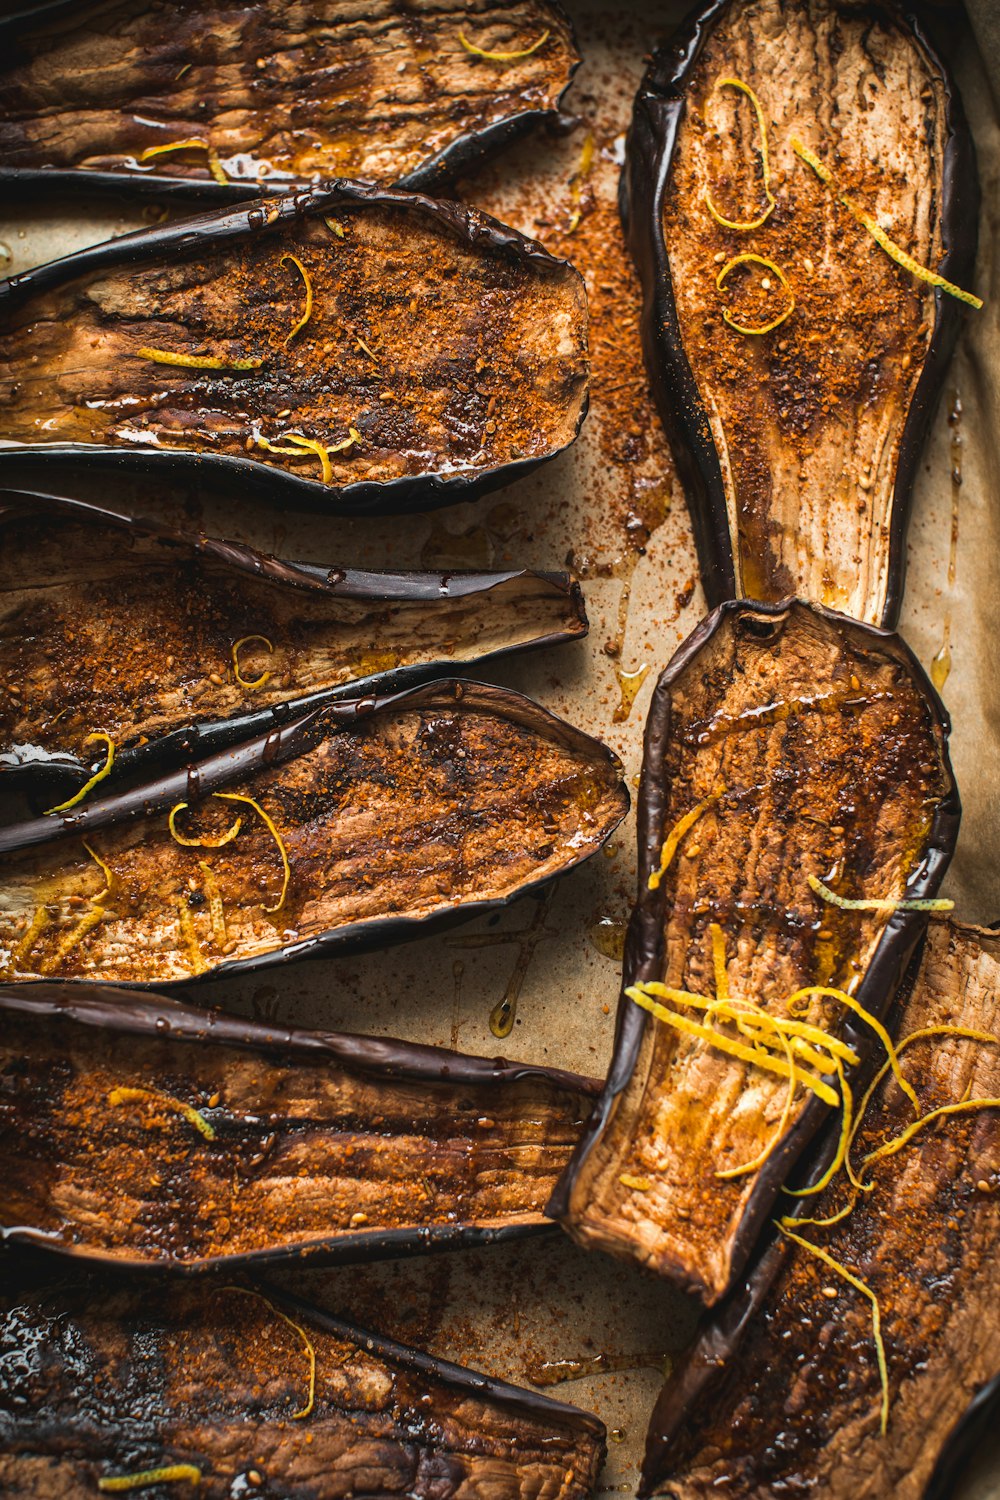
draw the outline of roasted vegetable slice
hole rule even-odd
[[[639,893],[628,933],[615,1053],[607,1086],[551,1207],[580,1241],[635,1258],[712,1304],[738,1277],[788,1172],[833,1105],[846,1101],[855,1065],[871,1049],[875,1030],[857,1011],[882,1016],[928,914],[902,905],[931,898],[947,866],[957,833],[959,805],[946,750],[947,718],[922,671],[899,638],[797,601],[781,606],[722,605],[681,647],[657,685],[647,724],[639,823]],[[818,893],[816,881],[874,909],[843,909]]]
[[[3,478],[60,460],[153,473],[209,477],[340,513],[382,512],[449,503],[506,482],[571,443],[587,409],[587,299],[580,274],[536,244],[468,209],[390,190],[342,182],[259,206],[214,213],[109,241],[0,284],[0,407],[6,448],[0,456]]]
[[[902,1039],[924,1032],[902,1051],[901,1064],[918,1097],[920,1114],[965,1099],[968,1109],[924,1127],[901,1151],[884,1157],[862,1173],[874,1190],[857,1194],[843,1176],[819,1196],[783,1204],[804,1221],[791,1229],[863,1280],[878,1304],[886,1364],[888,1402],[886,1432],[879,1431],[882,1391],[870,1301],[801,1244],[780,1235],[769,1243],[732,1299],[706,1322],[692,1350],[664,1388],[651,1425],[642,1488],[682,1500],[721,1495],[764,1497],[789,1491],[913,1500],[954,1494],[952,1460],[970,1421],[997,1409],[1000,1342],[996,1241],[1000,1228],[1000,939],[995,933],[945,921],[931,924],[912,994],[895,1008],[893,1034]],[[914,1107],[887,1076],[872,1097],[851,1152],[854,1165],[914,1124]],[[808,1219],[831,1218],[850,1208],[845,1218],[827,1228],[808,1224]]]
[[[629,143],[624,196],[629,238],[645,289],[644,352],[691,504],[706,591],[712,604],[737,594],[770,601],[796,593],[883,626],[895,623],[901,602],[910,504],[920,456],[962,314],[961,303],[900,266],[906,256],[966,289],[973,275],[979,195],[971,137],[952,80],[920,29],[892,5],[851,6],[831,0],[711,0],[654,59],[638,95]],[[795,143],[831,169],[830,182],[818,175]],[[895,258],[872,235],[887,231],[897,249]]]
[[[238,544],[181,532],[80,502],[46,496],[6,495],[0,513],[0,777],[0,788],[25,788],[39,812],[76,792],[88,776],[84,738],[98,727],[114,741],[116,774],[208,751],[265,729],[321,696],[357,696],[360,682],[386,691],[433,671],[528,646],[580,638],[587,627],[580,588],[566,575],[511,571],[494,574],[378,574],[280,561]]]
[[[176,1482],[154,1493],[224,1500],[235,1495],[280,1495],[289,1500],[342,1500],[343,1496],[409,1495],[418,1500],[449,1500],[474,1495],[486,1500],[580,1500],[591,1491],[604,1451],[605,1428],[594,1416],[364,1332],[266,1287],[210,1285],[123,1289],[92,1281],[70,1287],[21,1286],[6,1278],[0,1338],[0,1487],[17,1496],[75,1496],[129,1488],[122,1480],[173,1470]]]
[[[0,990],[0,1150],[6,1163],[0,1194],[0,1221],[4,1238],[120,1265],[208,1268],[224,1262],[291,1258],[356,1259],[522,1236],[547,1227],[543,1207],[570,1153],[600,1085],[551,1069],[486,1060],[398,1041],[274,1028],[194,1009],[167,997],[76,986],[31,985]]]
[[[570,25],[560,9],[544,0],[492,0],[476,5],[385,0],[362,9],[348,0],[321,0],[320,4],[182,0],[169,6],[139,0],[67,5],[58,0],[0,25],[5,60],[0,75],[0,181],[47,191],[103,188],[170,198],[228,201],[344,175],[422,187],[466,166],[536,122],[554,116],[579,60]]]
[[[94,794],[70,809],[0,829],[1,864],[0,969],[8,978],[54,977],[161,983],[218,971],[231,973],[329,948],[376,943],[422,932],[429,921],[500,905],[580,863],[600,848],[629,807],[618,760],[604,746],[509,690],[468,682],[439,682],[381,699],[372,697],[331,704],[229,751],[107,797]]]

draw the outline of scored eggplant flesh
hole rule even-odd
[[[850,1215],[830,1229],[803,1226],[797,1231],[865,1281],[878,1299],[887,1365],[889,1400],[887,1431],[880,1433],[881,1387],[868,1300],[807,1251],[779,1237],[767,1246],[741,1287],[709,1321],[663,1391],[651,1424],[641,1493],[690,1500],[711,1496],[760,1497],[809,1492],[840,1500],[859,1495],[896,1500],[944,1499],[956,1493],[953,1455],[961,1451],[967,1411],[983,1421],[982,1390],[997,1411],[1000,1352],[996,1242],[1000,1227],[1000,1128],[996,1109],[954,1115],[922,1129],[903,1150],[872,1165],[873,1192],[859,1194]],[[930,925],[913,993],[896,1007],[894,1031],[899,1039],[927,1026],[962,1027],[1000,1038],[1000,938],[993,932],[944,921]],[[923,1112],[963,1099],[1000,1096],[999,1046],[946,1034],[917,1041],[900,1059]],[[900,1135],[915,1119],[914,1109],[889,1076],[877,1089],[851,1155],[857,1168],[867,1152]],[[842,1175],[820,1195],[784,1205],[789,1214],[830,1217],[850,1202]]]
[[[491,574],[375,574],[280,561],[238,544],[210,539],[57,497],[0,495],[0,605],[0,786],[15,779],[35,789],[36,812],[65,799],[88,779],[86,735],[100,729],[115,742],[115,773],[256,733],[312,695],[355,696],[361,682],[383,691],[420,675],[522,648],[581,638],[588,628],[579,586],[568,576],[519,571]]]
[[[738,1276],[794,1160],[827,1117],[829,1105],[802,1087],[782,1125],[788,1090],[785,1078],[648,1016],[624,992],[640,981],[715,999],[712,927],[720,928],[729,993],[776,1015],[818,1025],[865,1057],[872,1033],[834,997],[808,994],[790,1012],[788,1003],[801,988],[820,985],[845,991],[873,1015],[884,1015],[927,913],[841,910],[814,894],[809,875],[858,900],[933,897],[957,837],[959,805],[947,755],[947,718],[923,672],[898,637],[803,603],[759,607],[737,602],[722,606],[683,644],[657,685],[647,722],[639,823],[639,894],[628,932],[615,1052],[607,1086],[549,1208],[578,1240],[636,1259],[712,1305]],[[673,830],[684,834],[658,888],[649,889]],[[729,1178],[717,1176],[752,1162],[771,1148],[757,1170]],[[703,812],[685,833],[681,820],[700,806]]]
[[[918,28],[885,5],[850,5],[828,0],[713,0],[653,62],[638,98],[630,141],[625,198],[630,238],[646,291],[645,345],[647,361],[690,495],[706,590],[712,603],[737,594],[772,602],[795,593],[881,625],[894,625],[901,601],[909,510],[919,459],[963,312],[958,302],[902,270],[839,199],[846,194],[920,264],[968,288],[975,260],[979,200],[971,138],[949,74]],[[749,226],[767,210],[759,126],[752,101],[737,84],[754,90],[765,122],[774,208],[757,228],[726,228],[710,212]],[[835,175],[828,186],[792,148],[796,137]],[[775,262],[788,284],[760,263],[737,265],[716,285],[731,259],[748,254]],[[783,314],[794,298],[794,310],[776,328],[756,336],[726,324],[724,311],[744,328],[760,329]]]
[[[6,1277],[0,1317],[0,1490],[36,1500],[98,1493],[99,1483],[174,1468],[174,1481],[155,1486],[154,1494],[222,1500],[239,1495],[279,1495],[288,1500],[342,1500],[346,1496],[408,1495],[417,1500],[581,1500],[591,1492],[605,1451],[605,1427],[591,1414],[459,1367],[357,1328],[262,1285],[127,1286],[91,1277],[73,1286],[31,1283],[25,1270],[17,1280]]]
[[[453,502],[498,485],[564,448],[575,436],[585,413],[588,383],[586,294],[580,274],[530,241],[471,210],[370,185],[342,183],[259,206],[218,212],[109,241],[0,284],[0,398],[5,468],[70,459],[123,466],[253,481],[273,497],[279,481],[302,502],[344,512],[380,511]],[[172,357],[222,362],[208,367],[163,363]]]
[[[334,703],[225,753],[101,799],[92,794],[72,809],[0,829],[4,885],[0,893],[0,976],[17,980],[51,977],[154,984],[234,972],[318,951],[421,935],[428,922],[496,907],[576,866],[599,849],[629,809],[619,761],[606,747],[511,690],[458,681],[437,682],[396,695]],[[168,813],[186,803],[170,833]],[[208,841],[188,848],[177,839]]]
[[[0,1149],[6,1164],[0,1195],[0,1233],[5,1240],[119,1265],[203,1269],[238,1260],[353,1259],[508,1239],[554,1227],[542,1211],[600,1087],[597,1082],[545,1068],[490,1061],[402,1041],[279,1029],[231,1017],[214,1017],[165,996],[45,984],[0,988]]]
[[[488,0],[475,6],[431,0],[386,0],[362,8],[351,0],[322,0],[317,4],[185,0],[169,4],[127,0],[122,3],[38,7],[38,14],[0,25],[6,51],[0,78],[0,180],[54,189],[112,187],[122,192],[223,201],[340,175],[420,187],[453,172],[537,121],[554,116],[579,60],[569,22],[559,8],[542,0]],[[462,44],[462,34],[472,47],[529,55],[484,60]],[[146,157],[142,153],[193,141],[203,144]]]

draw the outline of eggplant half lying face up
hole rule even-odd
[[[629,929],[614,1057],[608,1084],[550,1208],[578,1240],[636,1259],[712,1305],[738,1277],[793,1163],[834,1107],[845,1106],[853,1073],[870,1049],[951,856],[960,809],[946,750],[947,717],[919,666],[898,637],[799,602],[767,607],[735,602],[720,607],[682,646],[657,684],[647,724],[639,821],[639,892]]]
[[[235,1496],[280,1496],[285,1500],[343,1500],[347,1496],[406,1496],[419,1500],[582,1500],[591,1492],[605,1452],[605,1426],[589,1413],[439,1360],[355,1327],[266,1287],[207,1285],[113,1288],[92,1278],[71,1287],[23,1284],[6,1275],[0,1313],[0,1491],[45,1500],[127,1490],[186,1500],[229,1500]]]
[[[631,246],[645,287],[645,356],[690,500],[705,587],[711,604],[737,594],[772,602],[793,594],[825,604],[877,625],[894,625],[901,603],[909,512],[920,456],[961,319],[975,260],[979,200],[972,142],[953,83],[921,31],[894,5],[822,0],[711,0],[654,59],[638,95],[629,143],[623,197]]]
[[[554,116],[579,60],[568,20],[547,0],[485,0],[473,6],[454,0],[383,0],[360,6],[353,0],[299,0],[278,4],[263,0],[121,0],[70,4],[49,0],[14,20],[0,21],[0,183],[51,192],[101,188],[168,199],[231,202],[339,175],[423,187],[464,167],[536,122]]]
[[[451,503],[509,482],[572,442],[586,413],[588,383],[586,295],[581,275],[535,243],[469,209],[370,185],[335,182],[322,189],[124,236],[0,283],[0,477],[10,484],[59,463],[75,472],[85,465],[207,481],[341,514],[388,513]]]
[[[391,691],[421,677],[524,647],[581,638],[588,629],[580,589],[568,575],[515,571],[493,574],[372,573],[281,561],[239,544],[186,533],[80,502],[47,496],[7,494],[0,502],[0,592],[0,791],[12,804],[23,792],[37,813],[72,796],[90,777],[88,736],[99,730],[116,745],[112,776],[142,772],[250,737],[324,699]],[[106,759],[102,742],[93,771]]]
[[[428,923],[497,907],[578,865],[601,847],[629,808],[619,761],[606,747],[514,692],[473,682],[435,682],[397,695],[333,703],[224,753],[100,799],[91,793],[73,807],[0,829],[0,976],[17,980],[51,977],[157,984],[221,972],[229,974],[312,953],[423,934]]]

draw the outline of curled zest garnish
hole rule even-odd
[[[138,356],[160,364],[185,368],[200,369],[246,371],[259,369],[265,362],[265,357],[247,357],[229,360],[213,355],[200,356],[158,349],[147,346],[140,346],[136,351]]]
[[[88,780],[84,784],[76,794],[64,802],[47,810],[45,816],[66,811],[78,804],[88,795],[97,784],[107,777],[112,768],[115,754],[115,744],[111,737],[101,730],[87,735],[83,742],[84,747],[102,740],[108,749],[104,766]]]
[[[519,60],[532,55],[542,47],[550,36],[550,29],[546,28],[538,39],[530,46],[522,50],[508,51],[497,51],[485,50],[470,42],[462,31],[458,32],[459,41],[465,50],[471,54],[491,61],[504,62]]]
[[[49,926],[51,919],[46,906],[40,906],[36,909],[29,925],[19,941],[12,956],[11,967],[14,971],[18,970],[23,962],[28,956],[41,934]]]
[[[39,967],[39,972],[45,974],[55,972],[65,959],[102,920],[105,914],[105,907],[95,904],[79,921],[61,941],[53,954],[46,958]]]
[[[897,1050],[884,1027],[874,1016],[843,990],[825,986],[806,986],[794,993],[786,1003],[789,1011],[792,1015],[799,1004],[813,998],[832,998],[847,1008],[875,1033],[885,1050],[898,1085],[917,1110],[919,1105],[916,1095],[901,1071]]]
[[[286,347],[290,344],[307,324],[311,317],[313,305],[313,287],[309,273],[299,258],[290,253],[281,256],[279,264],[291,263],[296,267],[303,281],[305,292],[305,303],[302,315],[284,341]]]
[[[909,1124],[900,1135],[886,1142],[865,1156],[862,1163],[862,1169],[877,1161],[895,1154],[905,1146],[928,1124],[937,1119],[961,1113],[989,1109],[1000,1109],[1000,1098],[988,1097],[967,1099],[941,1106],[930,1111]]]
[[[670,830],[662,846],[659,868],[650,874],[647,884],[649,891],[658,889],[672,861],[681,842],[691,828],[711,806],[717,803],[722,793],[722,788],[716,790],[679,819]]]
[[[320,460],[322,482],[328,484],[332,482],[332,467],[330,463],[330,454],[345,451],[360,441],[362,435],[355,427],[348,427],[348,438],[338,445],[331,447],[297,433],[282,434],[282,440],[298,446],[282,448],[260,435],[255,437],[256,444],[266,451],[300,458],[304,456],[304,449],[313,452]]]
[[[281,910],[284,904],[291,875],[290,867],[285,846],[280,834],[272,819],[256,800],[247,795],[232,793],[219,792],[212,794],[221,799],[246,803],[256,811],[264,822],[276,843],[282,860],[283,870],[283,880],[281,894],[275,905],[263,907],[266,912],[273,913]]]
[[[208,167],[214,179],[224,185],[229,181],[216,150],[207,141],[196,138],[192,138],[150,147],[143,150],[137,159],[140,164],[159,156],[183,150],[200,149],[206,152]]]
[[[954,910],[954,902],[944,898],[898,899],[851,899],[840,896],[827,887],[817,876],[810,874],[807,878],[810,889],[825,901],[843,910],[875,912],[885,914],[892,914],[898,911],[946,913]]]
[[[891,259],[903,269],[927,284],[937,288],[977,310],[983,309],[983,300],[974,294],[964,290],[936,273],[922,266],[889,236],[874,217],[839,190],[833,173],[810,148],[794,135],[789,142],[796,153],[836,195],[838,200],[866,230]]]
[[[110,894],[115,880],[114,874],[109,867],[96,852],[89,843],[83,840],[83,847],[90,856],[96,863],[104,876],[106,884],[105,889],[92,899],[99,903]]]
[[[653,1185],[649,1178],[624,1173],[619,1176],[619,1182],[624,1186],[632,1191],[645,1192],[650,1191]]]
[[[251,680],[245,679],[241,674],[238,654],[241,647],[253,641],[263,641],[269,653],[273,653],[274,647],[269,639],[260,634],[253,634],[242,638],[234,643],[232,647],[232,657],[235,677],[237,682],[242,686],[249,689],[256,689],[262,687],[273,675],[270,671],[266,671],[256,678]]]
[[[193,975],[197,976],[206,972],[207,968],[198,940],[192,915],[187,903],[183,898],[178,898],[175,904],[178,912],[180,930],[188,952],[189,961]]]
[[[722,315],[726,324],[741,334],[757,337],[772,331],[781,325],[793,312],[796,304],[788,280],[780,268],[770,259],[751,253],[743,253],[732,258],[722,267],[716,279],[716,287],[721,291],[726,280],[733,270],[743,264],[756,264],[775,274],[789,297],[788,305],[776,318],[759,327],[751,327],[736,322],[727,309],[723,309]]]
[[[253,1297],[264,1303],[266,1307],[284,1322],[301,1337],[307,1356],[309,1364],[308,1398],[304,1406],[292,1414],[292,1420],[302,1420],[311,1414],[315,1403],[316,1363],[315,1349],[305,1330],[260,1293],[250,1288],[229,1285],[220,1289],[235,1294]]]
[[[166,1108],[183,1117],[207,1140],[215,1140],[215,1129],[206,1118],[195,1108],[174,1097],[158,1091],[139,1087],[120,1086],[110,1090],[107,1097],[109,1104],[116,1106],[132,1103],[150,1103]]]
[[[760,151],[763,187],[768,206],[757,218],[745,221],[728,220],[714,207],[708,188],[703,194],[706,205],[713,218],[725,228],[743,231],[755,230],[763,225],[776,206],[776,200],[770,190],[770,171],[766,122],[760,100],[752,88],[737,77],[720,77],[713,86],[716,90],[728,87],[741,91],[750,101],[755,112],[761,139]]]
[[[232,842],[239,834],[243,820],[238,816],[234,824],[223,834],[217,837],[206,836],[189,838],[177,832],[175,821],[177,814],[188,807],[189,803],[181,802],[171,808],[168,817],[168,826],[170,834],[177,843],[183,847],[200,848],[220,848]]]
[[[156,1484],[185,1481],[197,1486],[201,1480],[201,1471],[198,1466],[183,1463],[117,1476],[107,1476],[98,1479],[98,1489],[103,1492],[112,1493],[119,1493],[152,1486]]]

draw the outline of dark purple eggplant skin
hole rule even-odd
[[[252,496],[291,508],[341,516],[398,515],[466,502],[512,483],[558,454],[516,460],[490,469],[403,475],[388,481],[359,481],[339,488],[299,476],[283,468],[232,455],[142,447],[73,443],[25,444],[0,449],[0,487],[28,489],[48,487],[54,474],[66,482],[81,471],[141,477],[186,487],[203,483],[231,496]],[[0,281],[0,319],[35,296],[96,272],[146,265],[172,256],[213,252],[272,233],[303,218],[321,218],[339,208],[368,209],[390,208],[429,221],[467,248],[482,248],[533,265],[543,274],[578,274],[539,244],[481,213],[458,204],[361,181],[331,179],[321,187],[270,199],[255,206],[218,210],[121,236]],[[585,392],[573,435],[577,436],[587,413],[589,398]]]
[[[704,589],[710,608],[736,596],[736,576],[720,460],[682,342],[662,228],[664,202],[685,109],[687,83],[707,40],[734,0],[710,0],[694,9],[671,39],[655,53],[636,96],[620,184],[619,203],[625,235],[643,287],[642,342],[647,371],[688,502]],[[890,629],[898,623],[905,581],[906,539],[920,460],[962,322],[962,312],[956,300],[937,289],[935,327],[900,442],[889,544],[889,578],[880,626]],[[975,267],[980,196],[973,139],[951,74],[930,42],[917,14],[881,0],[877,8],[910,30],[946,83],[950,135],[943,164],[943,189],[939,211],[946,252],[939,273],[959,285],[968,285]]]
[[[672,684],[726,620],[746,613],[779,618],[793,601],[771,605],[729,600],[716,608],[679,648],[656,684],[647,719],[637,817],[638,861],[638,898],[629,922],[624,949],[622,985],[612,1057],[603,1092],[583,1132],[577,1149],[546,1210],[557,1220],[567,1216],[574,1179],[614,1113],[618,1099],[632,1076],[646,1029],[653,1018],[625,995],[631,985],[660,979],[664,965],[662,896],[648,889],[649,877],[660,863],[667,792],[654,770],[662,765],[671,733],[670,692]],[[805,607],[890,650],[917,679],[941,728],[943,755],[952,790],[937,805],[927,837],[925,859],[904,892],[909,900],[936,895],[955,851],[961,816],[961,804],[947,751],[950,717],[916,657],[902,639],[892,631],[863,624],[814,604]],[[734,1262],[747,1264],[789,1173],[828,1119],[827,1107],[813,1095],[780,1149],[775,1151],[758,1173],[753,1198],[734,1238]],[[926,914],[898,911],[891,919],[856,992],[857,1001],[879,1019],[885,1015],[906,974],[913,953],[926,926]],[[864,1062],[873,1054],[873,1033],[848,1019],[841,1035]]]
[[[67,517],[102,530],[154,537],[183,548],[186,554],[224,565],[238,573],[336,599],[381,602],[429,602],[475,596],[530,574],[532,570],[509,570],[499,573],[374,572],[279,559],[243,544],[171,527],[151,519],[61,495],[0,490],[0,542],[5,517],[29,515],[39,521],[39,550],[44,553],[46,520]],[[241,716],[180,726],[162,737],[116,753],[114,776],[131,779],[186,760],[197,759],[254,736],[328,702],[374,693],[385,696],[454,669],[454,661],[442,655],[440,662],[398,667]],[[16,763],[0,762],[0,792],[6,797],[22,799],[35,811],[71,797],[92,773],[77,757],[32,757],[30,747],[23,747]],[[589,629],[582,591],[577,580],[565,572],[535,574],[557,594],[565,595],[568,610],[581,622],[578,633],[542,635],[526,649],[539,649],[584,636]]]

